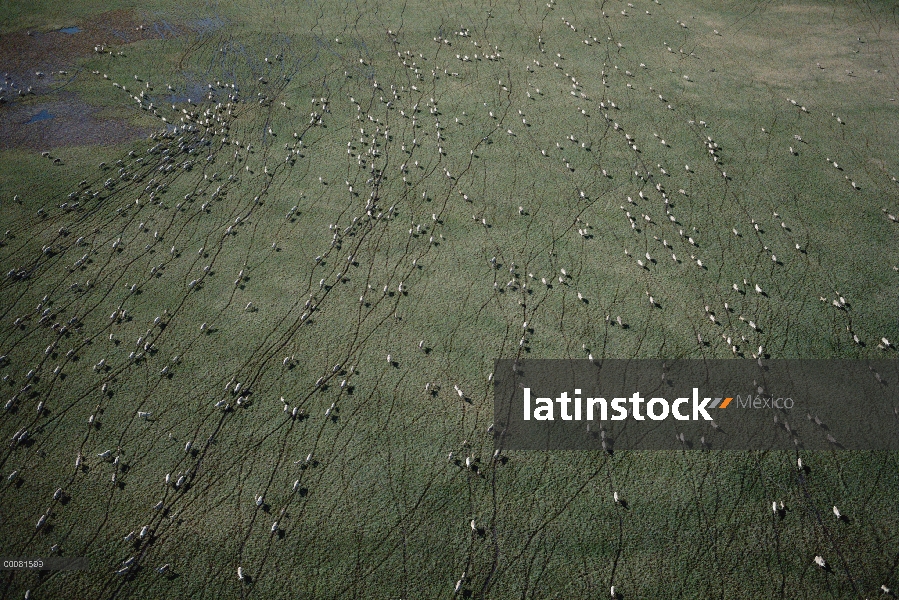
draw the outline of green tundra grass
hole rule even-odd
[[[7,76],[0,106],[0,345],[4,410],[0,414],[0,556],[88,556],[90,570],[47,573],[1,572],[0,598],[66,598],[597,598],[615,591],[623,598],[872,598],[899,584],[899,460],[887,452],[803,453],[809,474],[798,477],[795,452],[507,452],[493,460],[491,371],[496,358],[754,358],[760,344],[770,358],[894,358],[899,337],[899,114],[899,22],[888,2],[458,2],[110,2],[0,2],[0,50]],[[771,513],[772,500],[785,503],[783,518]],[[44,109],[54,117],[27,124]]]

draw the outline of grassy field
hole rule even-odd
[[[89,572],[0,573],[0,598],[228,598],[607,598],[613,585],[621,598],[872,598],[899,584],[899,463],[895,454],[864,452],[803,454],[810,473],[797,476],[795,453],[615,452],[493,453],[491,369],[496,358],[755,358],[759,344],[770,358],[895,358],[899,332],[899,116],[899,22],[891,3],[591,2],[350,2],[0,2],[0,53],[6,74],[0,107],[0,346],[1,402],[0,556],[89,556]],[[465,456],[480,462],[477,475],[464,468]],[[771,501],[784,501],[786,513],[772,514]],[[53,117],[28,123],[44,109]],[[849,521],[833,519],[836,504]]]

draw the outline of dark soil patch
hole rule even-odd
[[[167,24],[163,28],[152,22],[140,20],[132,11],[117,10],[98,14],[85,21],[72,24],[79,29],[74,33],[66,33],[61,30],[41,31],[21,31],[0,36],[0,64],[11,79],[2,86],[9,88],[11,82],[23,90],[32,85],[37,92],[53,83],[65,79],[65,75],[59,75],[58,70],[71,70],[77,59],[93,52],[96,46],[108,46],[111,50],[136,41],[174,36],[179,31]],[[45,72],[44,78],[36,76],[37,71]]]
[[[82,102],[74,93],[55,93],[52,101],[38,104],[9,106],[0,111],[0,150],[23,148],[42,151],[64,146],[99,145],[111,145],[149,134],[149,131],[118,120],[98,116],[101,108]],[[52,115],[52,118],[40,118],[42,115]]]
[[[133,11],[117,10],[98,14],[73,24],[63,30],[39,31],[22,31],[0,36],[0,63],[3,67],[0,96],[5,99],[0,104],[0,149],[23,147],[42,150],[62,146],[94,144],[108,145],[143,135],[145,131],[119,120],[99,117],[100,109],[80,101],[78,96],[60,89],[68,80],[76,75],[79,60],[95,52],[95,48],[103,46],[115,53],[124,45],[143,40],[173,37],[187,31],[167,23],[139,19]],[[42,110],[54,116],[33,122],[27,122]]]

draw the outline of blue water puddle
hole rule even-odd
[[[170,24],[163,20],[162,22],[152,24],[156,33],[161,39],[166,39],[168,33],[171,38],[178,35],[177,30],[170,25]]]
[[[72,26],[70,27],[66,27],[59,30],[60,32],[68,34],[75,34],[80,32],[82,30],[78,27],[76,26]]]
[[[220,17],[214,16],[212,17],[208,17],[202,18],[189,24],[190,27],[201,34],[213,32],[220,29],[225,25],[225,21]]]
[[[45,109],[35,115],[30,118],[25,124],[29,124],[45,120],[54,118],[54,115]]]

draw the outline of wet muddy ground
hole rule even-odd
[[[150,132],[121,119],[102,115],[101,109],[82,100],[78,94],[67,89],[73,81],[85,74],[77,64],[103,46],[108,51],[120,51],[122,46],[136,42],[177,36],[187,29],[164,21],[154,22],[129,11],[117,10],[103,13],[59,30],[41,31],[22,31],[0,36],[0,63],[3,67],[0,96],[0,150],[23,148],[39,150],[63,146],[86,145],[108,145],[134,139]]]
[[[78,98],[77,94],[65,92],[55,92],[47,97],[47,101],[36,104],[8,106],[0,110],[0,150],[23,148],[41,151],[57,147],[83,145],[110,145],[149,134],[149,130],[132,125],[123,120],[102,116],[103,109],[84,102]]]

